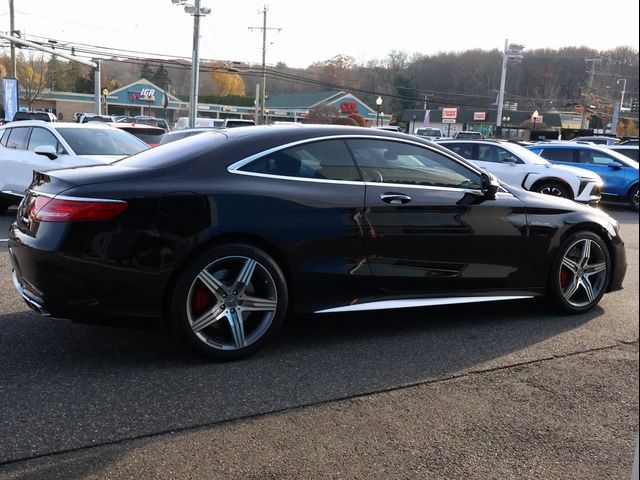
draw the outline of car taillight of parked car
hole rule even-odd
[[[77,200],[68,198],[53,198],[42,196],[35,196],[29,203],[27,207],[27,214],[29,219],[46,222],[67,222],[90,221],[103,221],[113,218],[122,212],[129,206],[125,201],[101,200]]]

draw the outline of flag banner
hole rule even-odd
[[[15,114],[18,110],[19,107],[18,102],[18,80],[15,78],[3,78],[3,86],[4,108],[5,113],[4,117],[6,121],[12,121]]]

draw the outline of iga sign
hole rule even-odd
[[[144,88],[139,92],[130,92],[129,95],[130,100],[135,101],[146,101],[151,102],[155,101],[155,89],[149,88]]]

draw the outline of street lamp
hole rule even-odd
[[[109,93],[108,89],[106,88],[105,87],[102,91],[103,97],[104,97],[105,111],[105,115],[108,115],[108,108],[107,97]]]
[[[201,16],[205,16],[211,13],[211,8],[200,7],[200,0],[194,0],[193,4],[189,3],[185,0],[171,0],[174,5],[179,5],[184,6],[184,11],[188,14],[194,16],[193,37],[193,49],[192,62],[191,85],[190,94],[189,117],[189,127],[194,129],[196,121],[198,98],[199,70],[199,25]]]
[[[506,38],[503,56],[501,78],[498,102],[498,108],[496,120],[496,125],[500,128],[503,113],[504,97],[507,66],[509,61],[516,62],[521,62],[523,57],[521,52],[525,48],[524,45],[514,44],[509,44]]]
[[[623,106],[624,97],[626,88],[626,79],[624,79],[622,78],[617,80],[617,83],[619,86],[620,82],[623,82],[622,92],[621,93],[620,110],[622,110]]]
[[[376,103],[377,108],[376,119],[376,126],[380,126],[380,116],[381,106],[383,102],[382,98],[379,96],[378,96],[375,103]]]
[[[539,115],[539,111],[535,110],[532,115],[532,132],[535,131],[536,127],[536,122]]]

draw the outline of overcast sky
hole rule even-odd
[[[361,64],[373,59],[384,59],[391,50],[427,54],[474,49],[502,49],[505,41],[523,44],[529,49],[584,45],[600,50],[623,46],[639,47],[639,9],[637,0],[626,0],[600,5],[590,2],[536,0],[527,2],[462,0],[448,1],[403,1],[325,0],[312,2],[307,0],[271,0],[264,2],[249,0],[201,0],[201,6],[211,8],[212,13],[201,20],[200,58],[262,63],[262,31],[251,27],[262,27],[262,8],[267,5],[267,64],[283,62],[292,67],[304,68],[314,62],[326,60],[338,54],[347,54]],[[194,19],[169,0],[14,0],[15,28],[27,34],[68,42],[175,56],[191,57]],[[0,0],[0,31],[9,32],[9,0]]]

